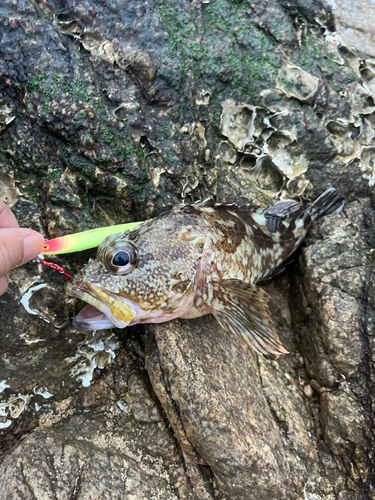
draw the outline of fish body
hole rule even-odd
[[[75,318],[75,324],[80,327],[96,330],[115,326],[121,328],[140,323],[153,323],[164,322],[178,317],[187,319],[213,313],[223,328],[239,337],[259,353],[271,352],[277,354],[286,352],[272,328],[272,324],[267,305],[268,296],[256,283],[281,271],[283,263],[301,243],[315,220],[326,214],[341,210],[344,204],[343,197],[333,188],[326,190],[312,205],[307,206],[295,201],[281,201],[270,207],[263,208],[251,207],[242,208],[231,204],[206,202],[180,207],[167,214],[146,222],[132,231],[109,236],[100,245],[96,259],[90,261],[65,287],[69,294],[80,298],[89,304]]]

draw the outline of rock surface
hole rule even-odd
[[[373,2],[365,0],[360,0],[356,2],[352,2],[345,0],[341,0],[338,2],[331,0],[329,2],[335,14],[336,24],[337,30],[346,45],[362,54],[366,57],[370,56],[375,58],[375,53],[373,35],[373,28],[375,20],[375,9],[373,6]]]
[[[212,317],[112,332],[76,332],[69,323],[78,306],[64,297],[62,276],[33,262],[11,273],[9,290],[0,300],[0,499],[97,498],[220,500],[374,500],[373,342],[375,314],[374,269],[375,95],[374,60],[370,45],[354,43],[358,34],[366,38],[366,25],[353,24],[354,38],[345,39],[346,3],[275,0],[256,2],[228,0],[195,1],[59,2],[53,0],[15,3],[5,0],[0,6],[0,197],[10,203],[20,223],[51,237],[95,227],[153,217],[183,201],[187,203],[210,196],[230,202],[268,204],[281,197],[310,200],[332,185],[341,191],[349,204],[343,213],[329,216],[316,225],[295,262],[282,274],[262,285],[271,297],[270,308],[275,327],[290,355],[258,357],[221,329]],[[94,253],[89,252],[52,259],[72,274]],[[356,7],[366,9],[365,22],[375,15],[375,5],[364,1]]]
[[[320,395],[319,414],[320,430],[320,443],[331,450],[336,463],[335,468],[347,472],[348,476],[345,487],[339,498],[374,498],[374,464],[372,450],[374,441],[373,398],[374,316],[375,312],[374,291],[374,229],[375,213],[373,200],[363,199],[348,205],[343,214],[335,217],[329,216],[321,223],[316,239],[304,251],[300,263],[301,276],[297,275],[294,288],[293,301],[296,307],[294,331],[298,332],[299,347],[305,361],[306,372],[315,391]]]

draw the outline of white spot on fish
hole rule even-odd
[[[252,218],[257,224],[265,226],[264,225],[266,224],[266,220],[264,215],[257,213],[252,213],[251,216]]]
[[[304,228],[304,222],[302,218],[300,218],[295,221],[295,228],[298,229]]]

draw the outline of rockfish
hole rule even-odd
[[[256,283],[281,272],[283,263],[300,245],[314,221],[320,217],[341,210],[345,204],[343,198],[334,188],[326,190],[312,205],[307,206],[295,201],[281,201],[267,208],[241,207],[231,204],[207,201],[189,206],[183,206],[140,225],[130,232],[108,236],[100,245],[96,258],[90,261],[66,286],[67,293],[88,303],[76,317],[73,323],[81,328],[96,330],[114,327],[120,328],[141,323],[157,323],[179,318],[189,319],[212,313],[223,328],[240,338],[259,353],[286,353],[273,329],[267,303],[269,297]]]

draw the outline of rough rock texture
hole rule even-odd
[[[338,485],[338,471],[345,471],[348,475],[345,487],[346,493],[342,492],[340,498],[373,498],[375,485],[373,448],[374,444],[374,419],[373,415],[374,395],[374,322],[375,316],[374,273],[374,229],[375,213],[373,200],[363,199],[348,205],[344,213],[336,217],[328,216],[320,226],[316,236],[304,251],[300,261],[301,276],[297,276],[292,296],[297,312],[293,315],[294,329],[298,334],[298,340],[311,386],[319,395],[320,403],[316,410],[319,414],[319,446],[331,450],[335,462],[331,473]]]
[[[211,316],[200,320],[195,320],[188,323],[176,321],[168,325],[161,325],[154,328],[156,344],[150,343],[146,360],[146,366],[155,390],[185,454],[192,459],[199,457],[203,459],[203,464],[209,467],[220,490],[233,499],[247,499],[251,490],[255,498],[294,498],[294,494],[290,495],[290,488],[287,462],[277,424],[261,388],[261,378],[255,354],[250,355],[246,346],[232,342],[227,333],[219,328]]]
[[[1,499],[46,498],[60,498],[161,499],[192,498],[191,487],[188,483],[181,455],[172,434],[156,400],[144,371],[129,353],[119,353],[112,365],[110,371],[102,376],[97,373],[95,383],[86,389],[77,387],[73,380],[57,380],[46,374],[69,373],[69,367],[56,368],[56,359],[51,360],[37,353],[31,354],[29,348],[28,357],[25,352],[15,356],[12,352],[2,359],[9,361],[7,368],[18,371],[18,375],[7,377],[17,395],[6,398],[14,403],[6,408],[13,418],[17,418],[16,410],[21,413],[22,409],[17,400],[28,405],[23,408],[23,415],[12,427],[13,442],[2,439],[2,448],[14,447],[15,439],[18,444],[14,451],[6,454],[0,471]],[[69,358],[66,351],[65,358],[70,364],[70,371],[84,373],[85,357]],[[49,348],[49,354],[59,352],[53,344]],[[38,379],[49,386],[36,386]],[[23,381],[23,387],[17,387],[17,380]],[[34,429],[29,438],[22,439]],[[17,356],[19,365],[13,363]],[[97,344],[95,352],[101,352]],[[9,394],[6,388],[3,397]]]
[[[355,49],[359,52],[374,57],[375,53],[373,38],[373,28],[375,20],[375,10],[371,8],[371,1],[361,0],[354,2],[343,0],[337,3],[333,0],[329,2],[332,7],[335,14],[336,24],[337,30],[345,43],[350,47]]]
[[[370,38],[375,6],[372,2],[344,2],[264,0],[255,2],[233,0],[111,1],[4,1],[0,4],[0,197],[11,205],[21,224],[51,237],[99,226],[154,217],[176,204],[213,196],[219,201],[268,204],[279,198],[310,200],[331,185],[341,190],[349,205],[342,214],[327,217],[316,226],[298,258],[283,274],[263,285],[272,298],[269,308],[277,331],[290,355],[258,357],[219,328],[212,317],[115,332],[77,333],[69,323],[78,305],[65,299],[62,276],[33,262],[11,273],[9,291],[0,300],[0,499],[97,498],[223,500],[241,499],[374,500],[373,346],[375,313],[374,271],[375,93],[375,65]],[[53,259],[73,274],[93,253],[85,253]]]

